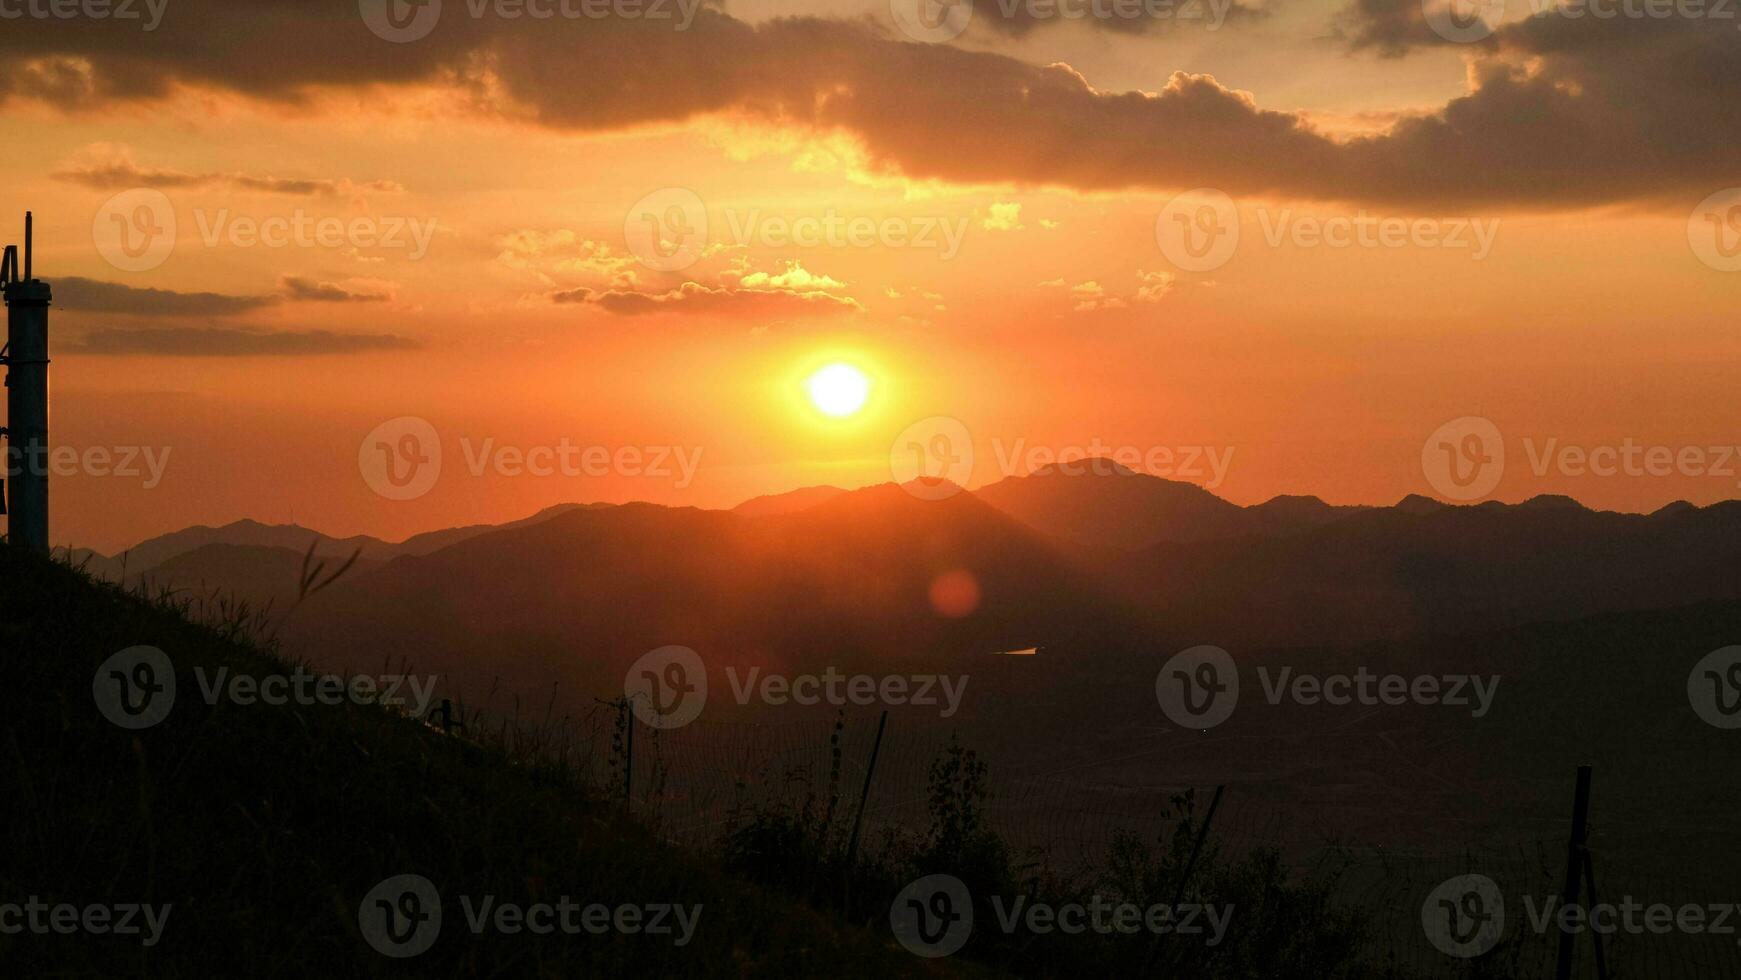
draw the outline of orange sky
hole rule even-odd
[[[55,474],[54,539],[108,551],[187,524],[250,518],[395,538],[439,526],[517,518],[553,502],[638,499],[712,507],[809,484],[887,481],[896,435],[921,418],[959,419],[975,442],[971,486],[1023,471],[1048,453],[1119,448],[1151,461],[1199,452],[1226,461],[1222,472],[1172,472],[1243,504],[1286,492],[1381,504],[1434,488],[1422,473],[1422,444],[1447,419],[1482,416],[1504,433],[1506,468],[1492,499],[1567,492],[1594,506],[1636,510],[1736,497],[1741,471],[1600,476],[1531,463],[1544,445],[1732,447],[1741,277],[1688,245],[1701,202],[1741,173],[1601,173],[1562,195],[1528,181],[1415,188],[1412,169],[1367,201],[1290,177],[1286,160],[1224,160],[1240,243],[1213,269],[1185,269],[1164,246],[1175,194],[1214,183],[1213,161],[1171,159],[1180,176],[1096,177],[1132,163],[1110,144],[1046,152],[994,178],[995,163],[951,159],[951,140],[976,146],[983,136],[927,119],[843,111],[839,126],[743,105],[560,125],[441,78],[353,80],[261,93],[174,52],[166,89],[68,98],[30,89],[29,62],[5,57],[12,95],[0,120],[0,166],[15,210],[37,213],[37,273],[55,284],[54,441],[79,449],[144,447],[163,461],[161,475]],[[1095,92],[1162,91],[1175,69],[1202,73],[1342,140],[1469,94],[1494,52],[1428,46],[1394,58],[1328,37],[1339,4],[1290,7],[1250,24],[1152,33],[1048,25],[1014,38],[980,27],[945,45],[883,39],[931,58],[988,52],[1025,66],[1067,62]],[[360,470],[359,450],[377,425],[406,416],[428,421],[443,448],[440,479],[414,500],[383,498]],[[637,201],[665,208],[680,190],[701,204],[709,229],[697,262],[665,272],[634,254]],[[173,250],[146,269],[115,263],[117,195],[161,192],[176,221]],[[799,395],[808,371],[835,360],[859,364],[874,382],[868,409],[847,421],[825,419]],[[491,451],[605,447],[613,472],[515,476]],[[338,240],[260,244],[236,223],[342,219]],[[1405,241],[1337,246],[1316,240],[1355,221],[1386,221]],[[359,244],[356,232],[432,226],[426,247]],[[837,2],[806,9],[839,25],[871,21],[886,5]],[[872,240],[789,241],[789,226],[875,228]],[[776,7],[727,3],[733,25],[755,31]],[[640,476],[623,447],[669,458],[672,472]],[[589,72],[635,74],[620,64],[589,63]],[[1056,157],[1059,179],[1030,168]],[[372,40],[385,60],[406,48]]]

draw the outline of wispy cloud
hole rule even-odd
[[[800,315],[836,315],[862,312],[863,308],[856,300],[819,291],[709,287],[693,281],[666,292],[652,293],[618,290],[595,293],[589,290],[570,290],[552,294],[552,301],[559,303],[587,303],[619,316],[636,316],[660,313],[757,317]]]
[[[182,292],[153,288],[143,288],[79,277],[61,277],[53,280],[54,305],[67,310],[117,314],[179,316],[229,316],[244,313],[282,302],[282,297],[275,295],[242,296],[203,292]]]
[[[354,281],[342,283],[319,281],[304,277],[286,275],[280,279],[280,287],[290,300],[303,301],[349,303],[383,302],[393,299],[391,288],[379,283],[359,283]]]
[[[412,339],[390,334],[346,334],[323,330],[305,331],[255,331],[215,328],[162,328],[158,329],[104,329],[93,331],[69,346],[73,352],[90,355],[143,355],[193,357],[293,357],[354,354],[383,351],[407,351],[421,348],[422,344]]]
[[[141,166],[135,163],[130,149],[113,144],[93,144],[50,175],[53,179],[98,190],[117,190],[145,187],[160,189],[227,187],[233,189],[297,196],[354,198],[366,193],[402,193],[404,189],[398,182],[383,180],[357,182],[349,179],[289,177],[229,172],[194,173]]]

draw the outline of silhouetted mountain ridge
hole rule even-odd
[[[1224,500],[1200,485],[1138,473],[1104,457],[1055,464],[1018,477],[1010,477],[975,491],[984,501],[1047,533],[1091,546],[1132,549],[1160,543],[1226,539],[1258,534],[1274,534],[1320,525],[1368,508],[1331,506],[1315,496],[1279,496],[1258,505],[1243,507]]]
[[[425,556],[402,556],[314,599],[288,625],[286,641],[316,657],[352,656],[358,664],[403,656],[426,668],[463,674],[474,689],[498,675],[548,678],[552,672],[578,685],[589,672],[607,675],[651,648],[678,643],[738,662],[823,663],[882,662],[1041,645],[1107,617],[1106,595],[1041,535],[965,492],[940,501],[922,500],[891,484],[849,492],[799,513],[748,518],[735,513],[639,504],[565,513],[535,526],[490,532]],[[950,572],[972,578],[980,600],[969,617],[950,617],[932,606],[931,588]]]
[[[1240,540],[1159,545],[1103,563],[1103,573],[1129,600],[1196,634],[1266,645],[1359,641],[1423,633],[1452,633],[1587,616],[1603,612],[1667,608],[1699,600],[1741,598],[1741,580],[1732,571],[1741,558],[1741,502],[1648,515],[1593,511],[1562,497],[1521,503],[1371,509],[1306,531]]]
[[[733,512],[745,516],[767,516],[794,512],[818,505],[848,492],[842,488],[826,485],[818,485],[780,493],[755,497],[732,508]]]
[[[758,515],[642,504],[563,509],[499,528],[456,529],[446,546],[401,552],[362,567],[297,611],[286,630],[297,651],[331,666],[375,667],[386,657],[465,674],[476,687],[500,678],[525,693],[554,676],[576,691],[653,647],[680,643],[728,661],[817,665],[954,658],[1006,649],[1046,646],[1048,665],[1112,647],[1163,648],[1176,641],[1252,646],[1335,644],[1489,629],[1741,596],[1741,502],[1667,508],[1648,515],[1593,511],[1564,496],[1457,507],[1411,495],[1392,507],[1336,507],[1311,497],[1286,496],[1241,508],[1194,486],[1126,473],[1080,476],[1050,471],[970,492],[939,484],[884,485],[829,494],[809,506]],[[240,591],[270,596],[290,576],[307,544],[293,546],[201,545],[166,570],[171,580],[205,586],[228,577]],[[938,583],[979,595],[965,616],[936,604]],[[1196,529],[1195,540],[1153,539],[1183,526]],[[411,540],[440,543],[440,532]]]
[[[383,561],[402,554],[426,554],[493,530],[533,525],[570,510],[607,504],[567,504],[550,506],[529,517],[500,525],[478,524],[419,533],[394,544],[366,534],[338,539],[296,524],[270,525],[246,518],[218,527],[199,525],[155,537],[109,557],[88,549],[71,549],[68,559],[99,578],[118,581],[124,576],[131,581],[156,570],[169,561],[215,546],[261,549],[289,549],[305,555],[313,544],[315,556],[347,558],[360,550],[363,560]],[[175,570],[178,576],[198,569],[185,562]]]

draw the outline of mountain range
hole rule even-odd
[[[1198,541],[1307,528],[1371,508],[1329,505],[1313,496],[1280,496],[1251,508],[1232,504],[1193,484],[1143,475],[1105,459],[1081,477],[1054,465],[1025,476],[1009,478],[973,492],[993,507],[1050,535],[1081,544],[1126,548],[1169,542]],[[402,555],[424,555],[489,532],[534,525],[570,511],[611,505],[570,503],[549,507],[527,518],[500,525],[473,525],[425,532],[396,543],[365,535],[337,538],[297,525],[270,525],[246,519],[218,527],[199,525],[153,538],[111,556],[86,549],[71,549],[70,559],[98,576],[117,580],[153,571],[173,559],[208,546],[245,546],[306,552],[312,545],[319,556],[346,556],[359,551],[365,561],[383,561]],[[731,512],[743,517],[773,517],[809,510],[852,491],[824,485],[757,497],[731,508]]]
[[[491,685],[527,692],[557,680],[568,690],[620,683],[620,667],[648,649],[679,643],[740,663],[814,664],[944,659],[1039,647],[1045,659],[1082,665],[1123,653],[1212,642],[1231,649],[1350,643],[1496,629],[1617,611],[1663,609],[1703,600],[1741,598],[1741,501],[1698,507],[1680,502],[1648,515],[1592,511],[1563,496],[1455,507],[1413,495],[1389,507],[1334,506],[1312,497],[1281,497],[1253,506],[1234,505],[1196,486],[1125,471],[1107,464],[1071,472],[1052,468],[934,501],[890,483],[853,491],[817,486],[717,511],[638,504],[559,506],[510,524],[441,530],[393,543],[248,522],[182,531],[146,542],[121,557],[86,556],[90,566],[159,588],[231,592],[259,607],[296,611],[281,626],[292,651],[323,664],[373,670],[386,658],[468,678],[463,688]],[[357,564],[334,586],[298,605],[299,571],[311,547],[330,562],[359,553]]]

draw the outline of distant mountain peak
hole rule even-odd
[[[1036,477],[1139,476],[1147,475],[1126,467],[1109,457],[1078,457],[1050,464],[1031,471],[1027,476]]]
[[[897,487],[905,492],[929,495],[949,494],[953,495],[963,492],[965,488],[944,477],[918,477],[900,484],[889,483],[866,489],[875,489],[889,487]]]
[[[1518,505],[1518,507],[1541,510],[1549,509],[1564,510],[1589,510],[1583,504],[1570,496],[1558,494],[1541,494],[1530,498]]]
[[[1037,470],[1024,477],[1009,477],[974,491],[988,505],[1048,534],[1081,543],[1123,549],[1142,547],[1165,541],[1183,541],[1234,536],[1250,527],[1244,510],[1195,483],[1167,479],[1134,471],[1104,456],[1063,461]]]
[[[1414,514],[1421,514],[1434,513],[1447,509],[1450,505],[1435,499],[1418,494],[1410,493],[1399,501],[1393,508],[1397,511]]]
[[[811,508],[840,496],[848,491],[829,485],[819,485],[800,488],[781,493],[758,496],[745,501],[732,508],[732,512],[743,516],[758,517],[792,513]]]
[[[1259,512],[1270,512],[1294,515],[1304,515],[1336,510],[1330,505],[1316,495],[1278,495],[1247,509]]]
[[[841,519],[880,521],[903,515],[929,525],[947,524],[952,521],[970,521],[994,518],[1000,521],[1008,519],[1007,515],[979,499],[977,495],[944,478],[919,478],[903,483],[887,482],[844,492],[792,516],[801,520],[829,521]]]

